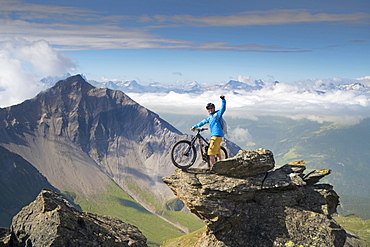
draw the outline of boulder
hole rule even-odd
[[[283,246],[343,246],[346,239],[346,233],[331,217],[339,203],[339,198],[331,185],[327,184],[315,184],[313,179],[304,179],[305,161],[298,161],[290,163],[278,168],[270,167],[274,163],[272,153],[264,149],[262,157],[260,151],[241,151],[239,156],[225,161],[216,163],[214,168],[210,170],[191,169],[185,170],[177,169],[173,175],[162,179],[171,189],[177,197],[183,201],[189,210],[203,220],[207,229],[205,235],[196,243],[196,247],[214,247]],[[226,168],[220,168],[221,164],[226,164]],[[226,170],[235,167],[230,173]]]
[[[246,150],[240,150],[237,155],[231,158],[217,162],[211,167],[211,171],[218,174],[227,176],[236,177],[245,177],[252,176],[263,173],[273,168],[275,163],[274,161],[273,154],[271,151],[264,149],[257,149],[256,151]]]
[[[13,219],[9,234],[3,237],[4,241],[2,242],[3,246],[131,246],[138,247],[147,246],[146,239],[137,227],[133,226],[113,217],[85,212],[80,212],[73,207],[70,203],[58,194],[50,190],[43,189],[35,200],[21,210]]]

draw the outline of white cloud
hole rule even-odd
[[[345,123],[356,123],[362,119],[370,117],[370,91],[366,91],[352,90],[348,91],[342,90],[330,90],[324,93],[319,93],[312,89],[310,84],[306,87],[297,84],[293,85],[282,83],[266,86],[262,89],[248,92],[244,91],[232,92],[205,92],[201,95],[180,94],[172,92],[165,94],[159,94],[149,93],[141,94],[129,93],[130,97],[139,103],[158,113],[164,112],[168,113],[185,114],[200,114],[205,113],[204,107],[208,102],[212,102],[216,104],[216,108],[220,106],[220,102],[219,95],[224,94],[227,100],[227,111],[225,116],[235,118],[258,119],[259,116],[268,115],[283,116],[298,119],[306,118],[317,122],[329,121]]]
[[[74,69],[75,65],[70,58],[61,53],[55,51],[46,41],[41,40],[39,41],[33,42],[19,46],[18,45],[14,51],[15,56],[32,65],[34,71],[41,74],[49,76],[55,76],[60,75],[66,72]]]
[[[110,82],[108,81],[116,82],[120,80],[116,79],[111,79],[103,76],[103,78],[102,76],[100,80],[103,82]]]
[[[369,87],[370,87],[370,76],[366,76],[364,77],[355,79],[358,81],[358,82]]]
[[[0,107],[3,107],[19,103],[26,99],[34,97],[39,92],[45,88],[45,85],[39,82],[41,78],[49,76],[59,76],[73,70],[75,65],[70,58],[52,49],[48,43],[44,41],[29,42],[24,40],[12,40],[12,41],[0,43]]]
[[[254,146],[255,144],[253,141],[252,135],[250,134],[248,129],[237,127],[233,129],[232,128],[229,132],[228,130],[228,139],[232,140],[233,142],[238,143],[245,144],[245,146]]]

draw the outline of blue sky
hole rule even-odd
[[[0,0],[0,42],[2,49],[12,46],[13,51],[25,46],[32,47],[34,54],[39,47],[38,42],[51,53],[40,50],[40,54],[54,56],[55,65],[40,65],[54,67],[43,71],[34,60],[25,59],[20,55],[8,54],[8,58],[18,59],[26,71],[37,77],[65,72],[84,74],[89,79],[98,80],[102,78],[122,80],[136,80],[143,84],[157,82],[169,84],[196,81],[200,83],[224,83],[239,76],[243,76],[266,80],[276,80],[287,83],[314,78],[361,78],[370,75],[370,1],[366,0],[327,0],[283,0],[279,1],[273,0],[252,1],[248,0],[199,0],[195,1],[161,0],[108,0],[100,1]]]

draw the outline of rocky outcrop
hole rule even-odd
[[[4,228],[0,229],[0,246],[103,246],[131,246],[138,247],[147,246],[146,239],[138,229],[138,228],[113,217],[100,215],[86,212],[79,212],[62,197],[58,194],[50,190],[43,190],[32,203],[22,209],[13,219],[10,231]]]
[[[200,239],[195,246],[216,246],[220,247],[229,246],[235,247],[242,246],[344,246],[346,238],[346,232],[330,217],[336,210],[339,200],[338,196],[330,184],[315,184],[319,179],[329,174],[331,170],[323,169],[304,175],[305,165],[304,161],[293,162],[275,169],[272,151],[261,149],[255,151],[242,150],[233,158],[216,163],[210,170],[191,169],[185,170],[177,169],[172,176],[163,178],[164,182],[170,187],[177,197],[185,203],[189,210],[203,220],[207,228],[205,236]]]

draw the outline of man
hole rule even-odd
[[[221,142],[224,135],[222,127],[222,117],[224,113],[226,110],[226,103],[225,96],[221,94],[220,98],[222,101],[221,109],[217,111],[215,111],[215,105],[212,103],[208,103],[206,107],[207,110],[209,114],[210,115],[199,123],[190,128],[190,130],[194,131],[195,129],[200,127],[207,123],[209,123],[211,135],[211,138],[209,148],[207,152],[210,158],[210,163],[213,165],[216,161],[216,157],[218,161],[219,160],[221,159],[220,148]]]

